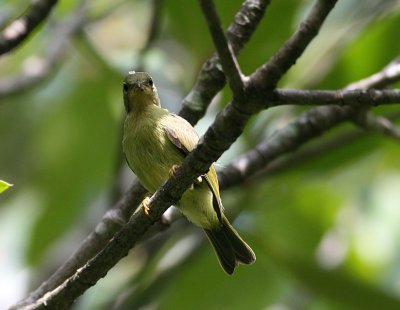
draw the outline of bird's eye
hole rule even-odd
[[[153,84],[153,81],[151,77],[148,81],[148,83],[152,88]]]
[[[127,83],[125,82],[123,82],[123,93],[126,94],[127,93],[129,88]]]

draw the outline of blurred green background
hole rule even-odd
[[[336,137],[358,132],[352,143],[340,143],[335,147],[272,175],[223,192],[222,198],[229,217],[237,216],[234,225],[257,253],[257,263],[250,267],[240,267],[231,278],[223,273],[201,231],[182,220],[177,221],[168,231],[137,247],[77,302],[72,309],[400,309],[400,149],[397,142],[376,134],[362,134],[350,124],[338,127],[301,148],[315,147]],[[121,133],[124,114],[122,101],[121,81],[128,70],[145,70],[151,73],[157,85],[163,105],[172,111],[179,111],[181,99],[188,93],[202,64],[215,51],[197,2],[180,0],[148,1],[139,0],[110,2],[87,0],[87,15],[84,27],[69,37],[45,79],[16,93],[5,95],[0,91],[0,178],[15,185],[0,195],[0,309],[5,308],[20,299],[44,280],[70,255],[132,181],[133,175],[125,165],[121,151]],[[341,0],[331,14],[318,37],[281,82],[280,87],[335,89],[377,72],[399,54],[400,2],[393,0]],[[249,74],[268,59],[294,31],[315,1],[273,0],[256,32],[238,58],[244,73]],[[77,1],[64,0],[59,2],[49,19],[18,49],[0,58],[0,90],[7,80],[21,74],[34,76],[46,60],[68,21],[77,16]],[[265,111],[252,119],[243,135],[218,162],[220,168],[305,110],[288,106]],[[26,0],[2,0],[0,7],[0,26],[19,15],[28,4]],[[230,99],[226,88],[213,102],[207,114],[196,127],[199,133],[203,133],[219,111]],[[228,26],[241,4],[239,0],[215,0],[224,25]],[[392,115],[398,106],[375,108],[374,113]],[[160,11],[154,23],[154,7],[160,5]],[[148,39],[153,24],[156,36]]]

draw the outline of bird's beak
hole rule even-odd
[[[141,90],[143,90],[142,84],[143,83],[139,81],[135,83],[135,87]]]

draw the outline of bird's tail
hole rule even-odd
[[[224,215],[222,222],[222,226],[218,229],[208,230],[204,230],[216,253],[221,266],[227,274],[231,275],[236,267],[239,263],[246,264],[250,264],[255,263],[256,257],[253,251],[239,235],[229,222]]]

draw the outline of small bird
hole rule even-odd
[[[127,115],[124,126],[123,149],[128,165],[138,178],[141,183],[150,193],[154,193],[174,172],[176,168],[195,147],[199,139],[193,127],[184,119],[161,107],[157,90],[152,79],[148,73],[130,71],[123,82],[123,92],[124,104]],[[176,206],[190,221],[204,230],[216,253],[221,266],[227,274],[232,274],[235,268],[239,263],[246,264],[252,264],[256,259],[254,252],[243,240],[225,217],[219,191],[219,185],[215,169],[213,164],[207,173],[199,177],[194,183],[184,194]],[[142,204],[145,212],[149,212],[149,200],[147,197]]]

